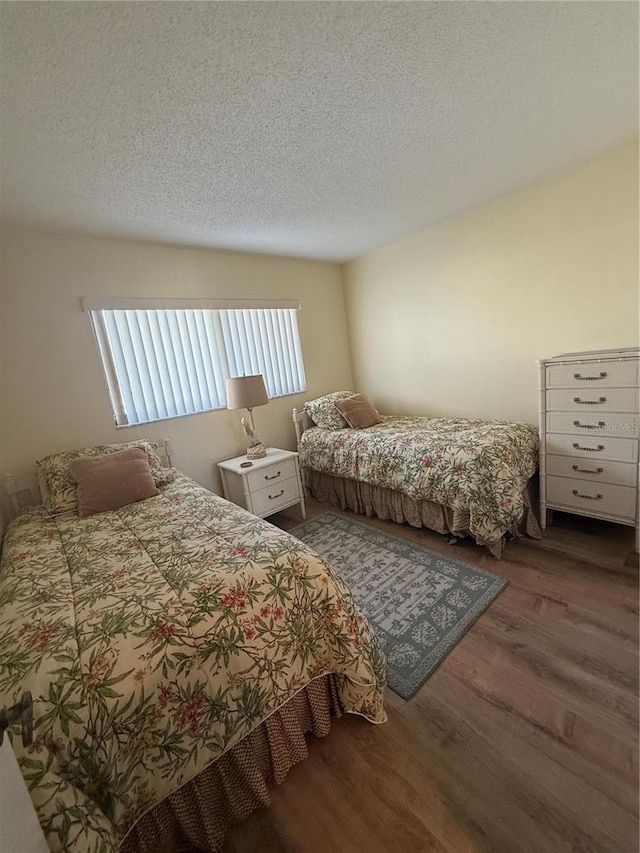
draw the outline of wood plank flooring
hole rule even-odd
[[[230,832],[226,853],[419,853],[578,853],[638,853],[638,558],[633,552],[633,531],[620,526],[558,513],[541,541],[523,539],[509,543],[500,563],[469,541],[451,547],[437,534],[375,519],[361,520],[504,576],[510,583],[411,700],[405,701],[387,690],[388,723],[376,727],[353,715],[336,721],[327,739],[309,738],[310,756],[272,790],[272,808],[260,810]],[[301,523],[297,507],[270,519],[285,529]],[[310,517],[329,508],[311,500],[308,508]]]

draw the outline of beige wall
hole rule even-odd
[[[2,277],[0,274],[0,422],[2,413],[2,377],[3,373],[2,354],[1,340],[2,326],[2,306],[3,302],[2,289]],[[1,543],[6,524],[6,518],[8,518],[3,507],[4,500],[0,500],[0,543]],[[3,448],[0,436],[0,472],[4,471],[3,458]],[[1,244],[0,249],[1,252]]]
[[[537,422],[537,376],[535,360],[564,352],[638,345],[638,141],[607,153],[572,172],[529,188],[353,261],[343,268],[355,383],[383,412],[491,417]]]
[[[100,442],[114,442],[143,436],[172,438],[178,466],[204,485],[220,490],[213,462],[243,452],[244,445],[238,412],[219,411],[119,430],[112,425],[110,407],[87,316],[80,310],[79,299],[84,294],[149,296],[299,298],[303,307],[299,317],[307,378],[307,393],[272,401],[255,412],[258,429],[270,445],[294,447],[291,407],[329,390],[355,387],[370,397],[383,411],[513,418],[536,422],[536,359],[566,351],[638,344],[638,157],[636,143],[606,154],[571,173],[540,184],[344,265],[347,317],[339,267],[326,263],[87,237],[6,226],[2,232],[0,344],[0,469],[20,475],[31,471],[35,459],[52,452]]]
[[[32,471],[34,460],[50,453],[96,443],[125,441],[144,436],[172,438],[177,466],[204,485],[219,490],[219,479],[212,463],[242,453],[246,445],[240,422],[241,412],[216,411],[120,430],[114,427],[103,375],[87,316],[80,308],[80,297],[87,294],[183,297],[298,298],[301,303],[299,322],[307,380],[307,393],[277,399],[254,411],[257,430],[268,444],[288,448],[296,446],[290,411],[308,399],[331,390],[352,385],[343,294],[339,267],[328,263],[83,237],[76,235],[4,227],[2,237],[2,317],[0,355],[3,371],[0,392],[0,434],[3,471],[21,475]],[[327,345],[326,329],[331,329],[331,345]]]

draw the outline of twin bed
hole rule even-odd
[[[336,407],[342,407],[349,418],[349,408],[345,404],[359,396],[347,391],[333,393],[306,404],[303,412],[293,411],[301,467],[307,492],[318,500],[360,513],[431,529],[455,537],[470,536],[500,559],[508,537],[528,535],[539,539],[541,533],[534,510],[538,447],[538,430],[529,424],[506,421],[395,416],[381,416],[370,406],[364,419],[353,419],[355,429]]]
[[[162,469],[152,447],[146,447],[158,494],[113,510],[81,517],[68,471],[71,454],[59,454],[39,469],[40,490],[46,503],[17,515],[5,533],[0,574],[0,706],[14,704],[28,690],[34,701],[34,740],[24,746],[15,725],[11,739],[51,850],[80,851],[176,850],[187,843],[209,850],[221,849],[227,826],[268,802],[267,781],[280,781],[292,765],[306,756],[305,732],[327,735],[332,716],[351,711],[377,723],[384,721],[385,659],[366,621],[335,571],[300,541],[203,488],[173,469]],[[79,452],[101,457],[122,448],[100,447]]]

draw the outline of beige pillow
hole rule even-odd
[[[361,395],[355,395],[345,399],[336,400],[334,405],[338,409],[349,425],[350,427],[358,429],[369,427],[381,422],[380,416],[377,410]]]
[[[69,466],[69,473],[77,485],[78,515],[83,518],[93,514],[117,509],[121,507],[159,494],[152,475],[146,451],[142,448],[135,447],[95,457],[81,457],[72,461]]]
[[[157,487],[170,483],[177,475],[173,469],[164,468],[160,459],[156,453],[157,445],[145,439],[139,439],[131,442],[87,447],[81,450],[69,451],[52,454],[36,462],[36,469],[43,505],[50,514],[56,514],[77,510],[76,486],[69,472],[69,466],[73,460],[82,457],[99,457],[133,447],[141,447],[146,450],[151,472]]]

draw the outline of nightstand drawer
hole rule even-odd
[[[249,472],[247,475],[247,480],[249,488],[252,493],[267,487],[273,484],[279,484],[283,481],[296,476],[296,465],[295,460],[290,458]]]
[[[294,476],[284,480],[279,479],[266,487],[252,493],[251,497],[253,506],[254,513],[262,517],[276,512],[280,509],[290,505],[300,500],[299,486],[297,477]]]

